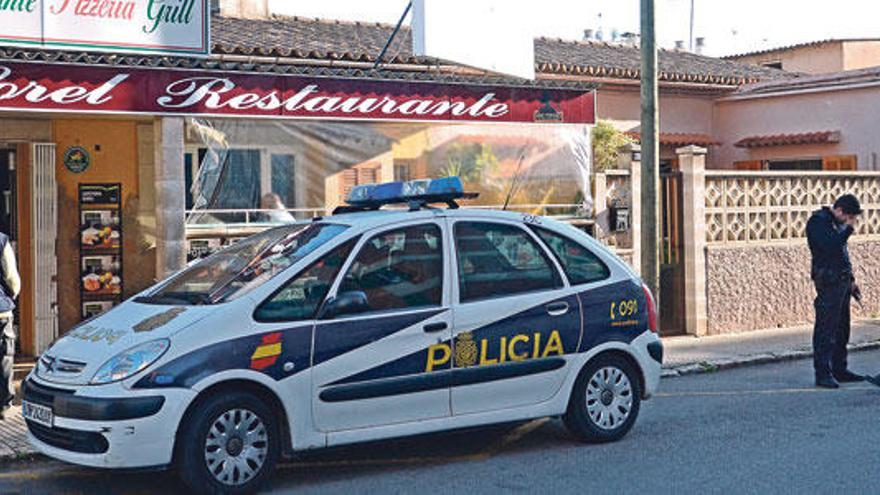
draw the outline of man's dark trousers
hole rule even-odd
[[[816,283],[817,295],[814,303],[816,314],[815,325],[813,335],[814,367],[817,378],[827,377],[832,374],[837,375],[845,373],[847,369],[847,347],[850,337],[850,316],[851,278],[842,276],[841,280],[831,283]]]
[[[11,318],[0,318],[0,411],[10,406],[15,395],[15,391],[13,383],[13,360],[15,348],[15,339],[13,331]]]

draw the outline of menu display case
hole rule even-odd
[[[106,311],[122,301],[123,289],[123,233],[121,199],[121,183],[101,183],[99,184],[80,184],[78,192],[79,217],[80,291],[82,307],[82,318],[88,318]]]

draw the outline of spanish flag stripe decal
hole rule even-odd
[[[258,346],[251,357],[252,360],[255,360],[267,357],[275,357],[281,354],[282,350],[281,342],[276,344],[264,345]]]
[[[251,369],[262,370],[274,365],[282,353],[281,332],[274,332],[262,336],[261,341],[254,351],[251,357]]]
[[[251,369],[258,370],[262,370],[271,366],[274,365],[277,360],[277,356],[272,356],[274,357],[270,357],[254,360],[251,361]]]

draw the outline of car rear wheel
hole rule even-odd
[[[601,356],[587,363],[580,373],[575,383],[566,413],[562,419],[571,433],[580,440],[591,443],[610,442],[622,438],[633,426],[640,410],[641,394],[637,371],[625,358],[611,354]]]
[[[271,408],[264,404],[258,396],[243,391],[229,394],[220,394],[210,397],[199,405],[182,429],[178,462],[179,473],[184,482],[196,493],[227,494],[252,493],[270,477],[279,456],[281,443],[277,418]]]

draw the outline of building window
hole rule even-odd
[[[250,209],[259,208],[261,193],[261,182],[260,151],[252,149],[230,149],[226,157],[227,162],[223,168],[210,207],[214,209]]]
[[[396,181],[407,181],[411,180],[411,176],[410,167],[408,164],[394,164],[394,177]]]
[[[297,205],[296,188],[296,172],[294,166],[294,156],[289,154],[271,154],[271,192],[277,194],[285,206],[289,208],[293,208]]]
[[[783,66],[782,61],[770,61],[772,62],[767,62],[760,64],[764,67],[778,69],[783,69]]]
[[[816,170],[820,171],[823,170],[823,160],[818,158],[810,158],[806,159],[768,160],[768,170],[774,171],[801,170]]]

